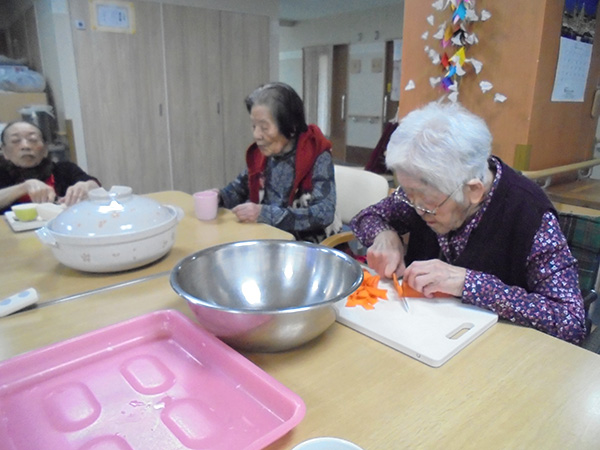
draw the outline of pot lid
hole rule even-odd
[[[125,186],[113,186],[108,192],[103,188],[92,189],[88,194],[88,199],[72,205],[49,222],[47,226],[52,232],[70,236],[84,236],[89,237],[126,235],[150,230],[177,219],[177,214],[172,209],[160,204],[154,200],[133,194],[132,188]]]

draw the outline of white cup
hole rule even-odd
[[[195,213],[197,218],[201,220],[211,220],[215,219],[217,215],[218,205],[218,192],[214,190],[207,190],[205,191],[197,192],[193,194],[194,202]]]
[[[292,450],[363,450],[362,448],[350,442],[343,439],[332,437],[318,437],[303,442],[294,447]]]

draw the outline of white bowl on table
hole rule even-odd
[[[363,450],[362,448],[353,443],[346,440],[334,437],[318,437],[303,442],[292,448],[292,450]]]

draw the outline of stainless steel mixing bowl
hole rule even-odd
[[[171,274],[170,282],[174,290],[187,301],[200,324],[222,340],[239,349],[253,351],[271,352],[287,350],[308,342],[322,333],[335,321],[336,315],[333,304],[347,296],[358,288],[363,278],[362,268],[356,261],[344,253],[324,246],[302,242],[273,240],[258,240],[224,244],[205,249],[185,258],[176,265]]]

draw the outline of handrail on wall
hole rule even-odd
[[[357,115],[349,114],[348,116],[351,121],[356,122],[361,122],[376,123],[381,121],[381,116],[379,116],[373,115],[375,116],[367,115]]]
[[[591,160],[560,166],[534,171],[522,171],[523,175],[530,179],[538,181],[544,189],[551,185],[553,175],[557,175],[577,171],[579,179],[590,177],[593,167],[600,165],[600,158],[596,158]]]

